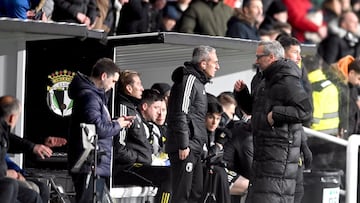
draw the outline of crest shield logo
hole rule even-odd
[[[72,112],[73,102],[69,97],[68,94],[68,87],[73,78],[75,74],[75,73],[70,71],[64,70],[60,71],[57,71],[48,76],[52,83],[52,86],[47,86],[47,104],[51,111],[58,115],[63,117],[71,115]]]

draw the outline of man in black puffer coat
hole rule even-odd
[[[252,95],[249,94],[243,81],[237,81],[235,88],[236,93],[245,100],[250,108],[245,110],[252,112],[252,125],[254,145],[253,176],[250,181],[249,193],[246,202],[259,203],[293,203],[295,194],[296,180],[298,174],[298,170],[303,170],[299,166],[299,161],[302,144],[301,136],[302,130],[302,123],[311,118],[311,104],[306,92],[303,89],[300,79],[301,74],[299,69],[293,61],[283,59],[284,51],[280,44],[275,41],[272,42],[268,41],[259,43],[256,53],[257,58],[256,63],[259,67],[260,71],[254,79],[252,83]]]
[[[173,72],[172,77],[174,84],[171,90],[168,106],[168,135],[166,145],[166,151],[169,155],[171,166],[173,189],[173,195],[172,202],[199,202],[203,190],[202,186],[203,180],[203,171],[200,154],[203,150],[203,146],[207,138],[207,133],[205,123],[205,119],[207,111],[207,97],[204,86],[211,78],[215,76],[215,72],[220,68],[215,48],[207,46],[200,46],[194,49],[191,62],[185,62],[184,66],[178,68]]]

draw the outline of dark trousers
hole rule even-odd
[[[42,200],[40,196],[35,190],[31,189],[29,189],[26,185],[22,184],[18,184],[18,194],[17,198],[19,202],[24,203],[42,203]]]
[[[76,202],[79,203],[85,203],[92,202],[93,198],[94,198],[93,187],[93,180],[92,176],[88,177],[88,174],[84,173],[78,173],[76,174],[71,174],[76,194]],[[96,190],[96,199],[101,200],[104,194],[104,190],[105,186],[109,188],[109,177],[104,177],[100,176],[96,181],[97,185]]]
[[[202,200],[201,202],[225,202],[223,203],[231,202],[231,199],[229,185],[227,173],[226,173],[224,168],[220,166],[215,165],[207,166],[204,163],[204,190]]]
[[[0,178],[0,198],[1,202],[6,203],[15,203],[18,195],[18,184],[16,180],[14,179],[3,177],[4,178]]]
[[[172,198],[172,202],[176,203],[191,202],[198,202],[201,198],[203,190],[203,164],[202,166],[200,155],[194,154],[191,150],[189,156],[184,160],[180,160],[178,153],[173,153],[169,154],[171,165],[170,165],[172,177],[172,189],[173,193]]]
[[[43,203],[47,203],[49,201],[50,195],[49,186],[45,183],[40,181],[36,178],[30,177],[26,177],[26,180],[30,181],[36,184],[39,188],[40,192],[40,196],[43,202]]]

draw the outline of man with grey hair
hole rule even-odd
[[[176,69],[172,74],[172,79],[174,83],[172,87],[168,103],[168,135],[166,145],[166,151],[169,155],[171,164],[173,191],[172,202],[199,202],[203,191],[203,171],[200,154],[202,153],[204,143],[207,138],[207,133],[205,125],[205,121],[207,110],[207,98],[204,85],[215,76],[216,71],[220,69],[216,52],[214,48],[207,46],[199,46],[194,49],[191,62],[185,62],[184,65]]]
[[[236,98],[241,108],[247,113],[252,115],[251,123],[254,140],[253,174],[250,180],[250,184],[249,191],[246,202],[249,203],[293,203],[295,195],[296,181],[298,170],[302,170],[299,164],[301,141],[302,123],[311,119],[311,105],[309,97],[302,86],[300,78],[301,74],[300,70],[294,62],[284,58],[284,51],[280,43],[276,41],[263,41],[259,43],[256,52],[256,64],[259,68],[259,72],[254,78],[252,82],[252,93],[250,94],[244,82],[241,80],[236,81],[234,88]]]

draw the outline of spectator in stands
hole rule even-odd
[[[341,95],[340,101],[340,125],[341,129],[340,133],[340,137],[347,139],[350,135],[354,134],[359,133],[359,109],[358,90],[357,88],[360,84],[360,63],[359,59],[355,59],[351,56],[345,56],[338,61],[337,65],[333,66],[340,71],[340,78],[338,78],[338,87],[342,89],[339,91],[346,95]],[[346,83],[345,87],[339,82]],[[336,76],[339,77],[339,75]]]
[[[227,28],[227,22],[233,14],[233,9],[230,7],[224,4],[222,0],[197,0],[192,2],[188,8],[183,14],[182,18],[179,23],[178,31],[184,33],[199,34],[203,35],[220,36],[225,36]]]
[[[84,24],[86,25],[88,29],[93,29],[95,25],[98,15],[96,0],[81,1],[75,0],[54,0],[54,8],[52,16],[52,20],[59,22],[64,22]]]
[[[173,202],[195,202],[200,200],[203,189],[203,173],[200,154],[201,154],[203,145],[207,135],[205,124],[207,100],[204,86],[209,80],[215,76],[216,71],[220,68],[215,48],[207,46],[201,46],[194,48],[191,62],[185,62],[184,65],[178,68],[173,72],[172,77],[174,83],[171,90],[168,107],[168,133],[166,145],[166,151],[169,155],[171,166],[173,186]]]
[[[263,12],[263,5],[261,0],[244,0],[243,3],[242,8],[235,9],[235,16],[231,17],[231,18],[227,23],[227,27],[226,36],[229,37],[247,39],[256,40],[260,39],[258,32],[258,24],[262,18]]]
[[[102,160],[97,165],[96,173],[99,177],[97,180],[98,186],[97,190],[101,190],[105,187],[104,184],[109,187],[110,168],[112,140],[112,137],[119,134],[121,129],[129,126],[132,122],[133,117],[123,116],[113,121],[106,106],[107,103],[106,92],[112,89],[118,80],[120,70],[112,60],[107,58],[100,58],[95,64],[92,69],[90,77],[78,72],[73,79],[69,86],[69,96],[73,101],[73,109],[71,119],[68,141],[68,161],[69,171],[72,177],[76,193],[76,202],[85,201],[90,201],[92,197],[92,188],[93,184],[87,184],[87,177],[91,167],[87,164],[83,164],[79,172],[70,172],[80,157],[83,151],[80,124],[83,123],[95,125],[96,131],[98,138],[98,150],[105,153],[98,158]]]
[[[41,10],[44,5],[46,0],[3,0],[1,1],[0,2],[0,17],[7,17],[14,18],[27,19],[42,20],[46,21],[47,19],[45,13]]]
[[[333,21],[338,21],[339,16],[340,17],[342,10],[342,8],[341,1],[337,0],[324,0],[323,4],[322,5],[322,9],[324,17],[324,22],[326,22],[328,24]]]
[[[120,13],[120,17],[116,33],[119,34],[132,34],[136,33],[157,32],[160,30],[162,21],[162,9],[165,7],[166,3],[164,0],[129,0],[129,3],[125,4],[122,8]]]
[[[112,34],[114,31],[114,22],[115,18],[114,5],[114,1],[112,0],[96,0],[96,4],[98,9],[99,14],[94,26],[94,29],[103,30],[107,33]]]
[[[177,11],[175,6],[171,6],[167,5],[164,9],[163,11],[162,22],[162,26],[161,30],[164,31],[175,31],[175,27],[177,22],[181,17],[182,13],[179,11]]]
[[[340,16],[339,23],[340,28],[344,29],[347,32],[332,33],[320,43],[318,49],[318,53],[328,65],[337,62],[341,58],[347,55],[352,55],[350,56],[356,57],[360,54],[359,35],[358,31],[359,27],[359,22],[358,18],[354,12],[350,11],[346,11]]]
[[[120,184],[125,182],[128,179],[120,175],[123,170],[131,169],[137,162],[144,165],[150,165],[152,161],[152,147],[146,135],[146,131],[144,127],[143,121],[139,107],[144,89],[141,82],[140,75],[138,72],[130,70],[123,70],[120,75],[117,91],[117,96],[115,102],[115,116],[119,117],[124,116],[130,116],[134,118],[133,122],[127,130],[122,130],[114,139],[114,176],[114,180]]]
[[[282,0],[276,0],[271,3],[271,4],[265,15],[264,21],[260,24],[259,30],[267,31],[274,30],[277,23],[287,23],[288,17],[287,9],[285,5],[282,2]]]
[[[301,43],[306,42],[308,41],[305,37],[305,32],[311,32],[317,34],[320,39],[324,39],[325,38],[327,34],[327,30],[326,26],[322,24],[322,15],[319,19],[317,18],[312,18],[315,20],[311,20],[306,16],[311,16],[311,13],[309,13],[313,7],[311,1],[309,0],[283,0],[283,2],[286,6],[288,10],[288,14],[289,18],[288,21],[291,25],[293,29],[294,35]],[[314,22],[318,20],[321,20],[320,25],[316,22]],[[322,14],[320,13],[316,13],[320,15]]]
[[[262,71],[257,74],[263,75],[262,79],[258,79],[260,76],[255,76],[252,83],[252,96],[248,91],[244,82],[240,80],[235,83],[235,88],[236,96],[243,99],[236,101],[243,107],[248,107],[245,112],[252,112],[252,118],[251,120],[254,139],[254,150],[253,167],[254,175],[250,180],[251,184],[247,198],[247,202],[295,202],[295,189],[297,182],[296,178],[299,170],[302,170],[299,166],[302,124],[306,121],[311,118],[311,103],[300,81],[301,74],[297,66],[293,61],[284,59],[284,50],[279,42],[275,41],[261,41],[256,51],[256,63]],[[288,129],[285,132],[281,130],[284,125]],[[276,94],[281,91],[283,94]],[[282,187],[285,183],[287,187]],[[283,146],[281,143],[287,143]]]
[[[168,1],[166,7],[168,10],[169,8],[168,13],[172,13],[174,16],[179,17],[176,20],[176,25],[174,29],[175,30],[177,30],[178,25],[179,27],[179,22],[182,16],[185,11],[189,6],[191,2],[191,0],[177,0],[175,1]],[[164,8],[164,12],[166,12],[165,10]]]

